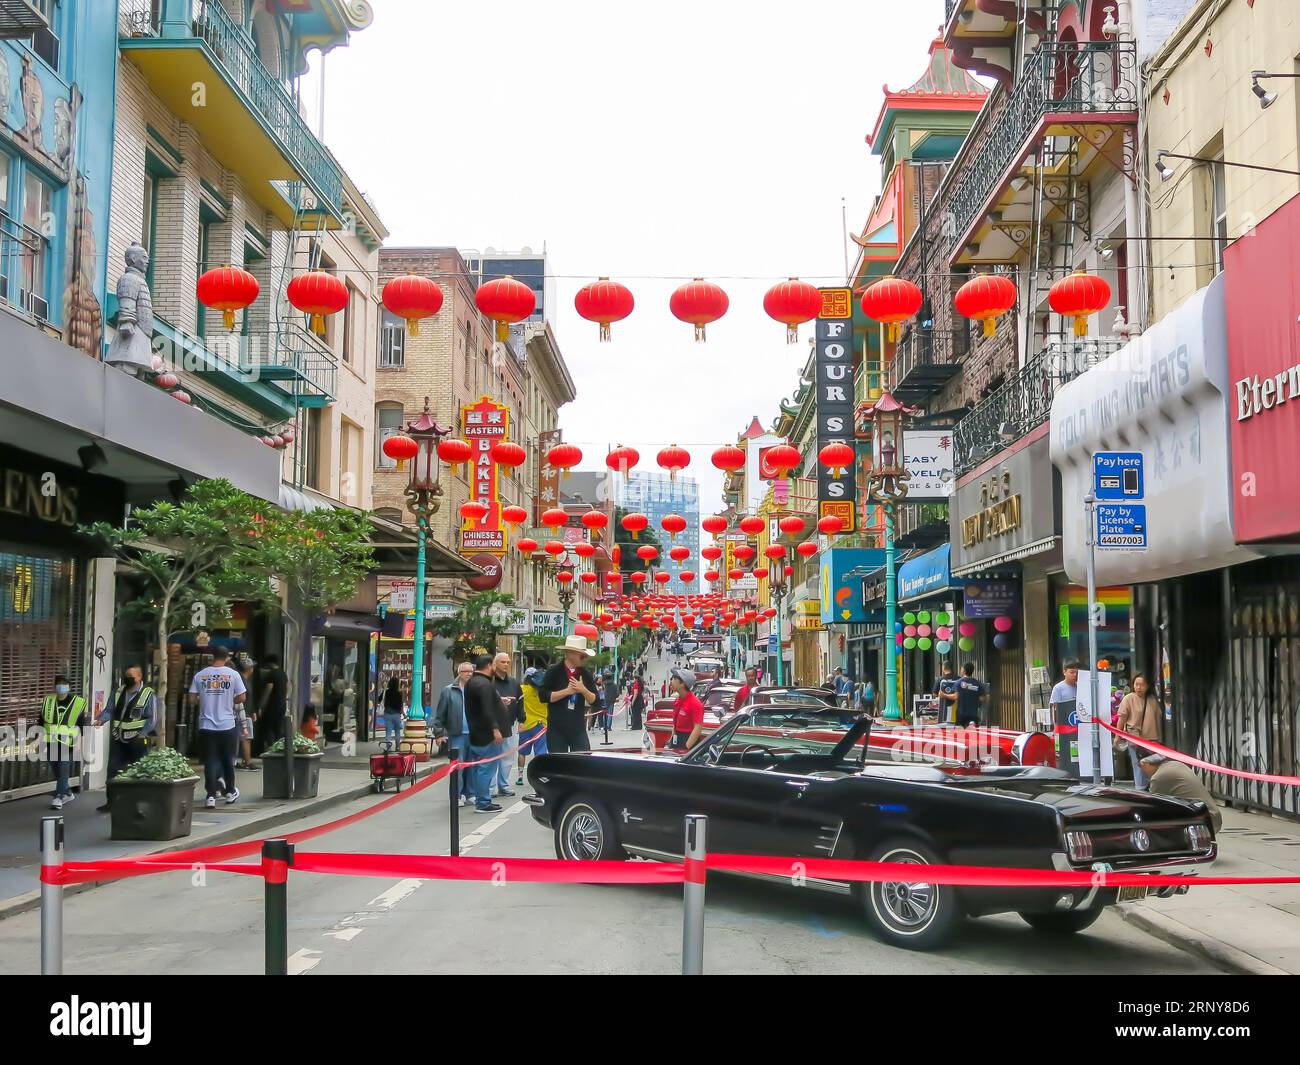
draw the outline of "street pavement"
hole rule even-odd
[[[288,887],[290,971],[296,974],[449,973],[674,973],[681,970],[681,886],[606,886],[426,881],[414,879],[293,874]],[[924,954],[891,948],[872,938],[850,900],[819,892],[713,876],[707,888],[705,971],[712,973],[1106,973],[1211,973],[1218,969],[1108,912],[1086,933],[1063,940],[1041,937],[1014,915],[968,921],[957,941],[940,953]],[[123,880],[65,900],[65,972],[69,974],[173,973],[256,974],[263,969],[262,882],[256,877],[186,871]],[[305,845],[319,851],[446,854],[449,834],[446,789],[437,785],[384,812]],[[462,853],[483,856],[553,857],[551,834],[536,823],[516,795],[495,815],[461,810]],[[39,914],[30,911],[0,921],[0,975],[35,974],[39,967]],[[333,819],[376,801],[364,797],[286,827],[285,831]],[[619,745],[636,744],[639,736],[620,731],[610,737]]]

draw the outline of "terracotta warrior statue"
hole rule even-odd
[[[154,324],[151,296],[145,274],[149,259],[148,253],[139,243],[133,243],[125,251],[126,270],[119,279],[116,291],[118,306],[116,333],[106,356],[106,361],[135,376],[152,370],[152,339]]]

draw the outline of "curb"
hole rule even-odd
[[[303,819],[314,814],[374,793],[371,783],[368,779],[365,784],[355,786],[325,797],[306,801],[303,805],[274,811],[244,824],[219,831],[197,840],[192,836],[168,843],[155,849],[135,852],[140,855],[155,855],[202,846],[217,846],[239,841],[284,824]],[[40,907],[40,887],[32,891],[0,901],[0,921]],[[63,892],[65,898],[117,881],[107,880],[66,886]],[[417,765],[416,777],[417,781],[440,768],[445,759]]]
[[[1285,970],[1269,964],[1214,937],[1200,933],[1186,925],[1154,910],[1125,905],[1114,907],[1123,920],[1171,945],[1209,961],[1229,974],[1261,976],[1283,976],[1292,975]]]

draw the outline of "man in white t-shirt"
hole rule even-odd
[[[239,741],[239,731],[236,706],[245,702],[247,689],[239,672],[228,665],[228,651],[216,646],[212,652],[212,664],[195,674],[189,692],[190,705],[199,705],[198,729],[202,742],[205,764],[206,808],[215,808],[219,780],[224,786],[227,804],[234,804],[240,794],[235,782],[235,762]]]
[[[1073,659],[1065,662],[1063,670],[1063,680],[1057,683],[1052,690],[1050,701],[1055,719],[1055,706],[1060,703],[1073,702],[1077,701],[1077,684],[1079,669],[1079,662]]]

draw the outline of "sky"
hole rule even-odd
[[[623,442],[641,450],[641,468],[659,472],[653,455],[669,442],[690,448],[705,515],[721,506],[721,476],[708,461],[713,448],[733,441],[755,415],[769,427],[808,357],[811,326],[804,327],[797,345],[786,345],[784,327],[764,314],[761,297],[773,283],[795,275],[820,286],[844,283],[843,203],[851,231],[860,233],[880,184],[879,163],[865,143],[881,105],[881,87],[903,88],[921,74],[943,14],[943,0],[661,1],[652,5],[597,0],[494,0],[493,4],[373,0],[374,23],[325,59],[324,139],[391,229],[388,245],[453,245],[463,249],[546,247],[556,302],[548,315],[577,388],[577,400],[559,412],[565,439],[584,450],[584,469],[602,469],[607,448]],[[619,280],[632,289],[637,307],[605,344],[573,308],[574,293],[599,275]],[[731,307],[701,344],[667,309],[672,289],[698,275],[726,289]],[[316,123],[316,86],[303,86],[312,122]]]

